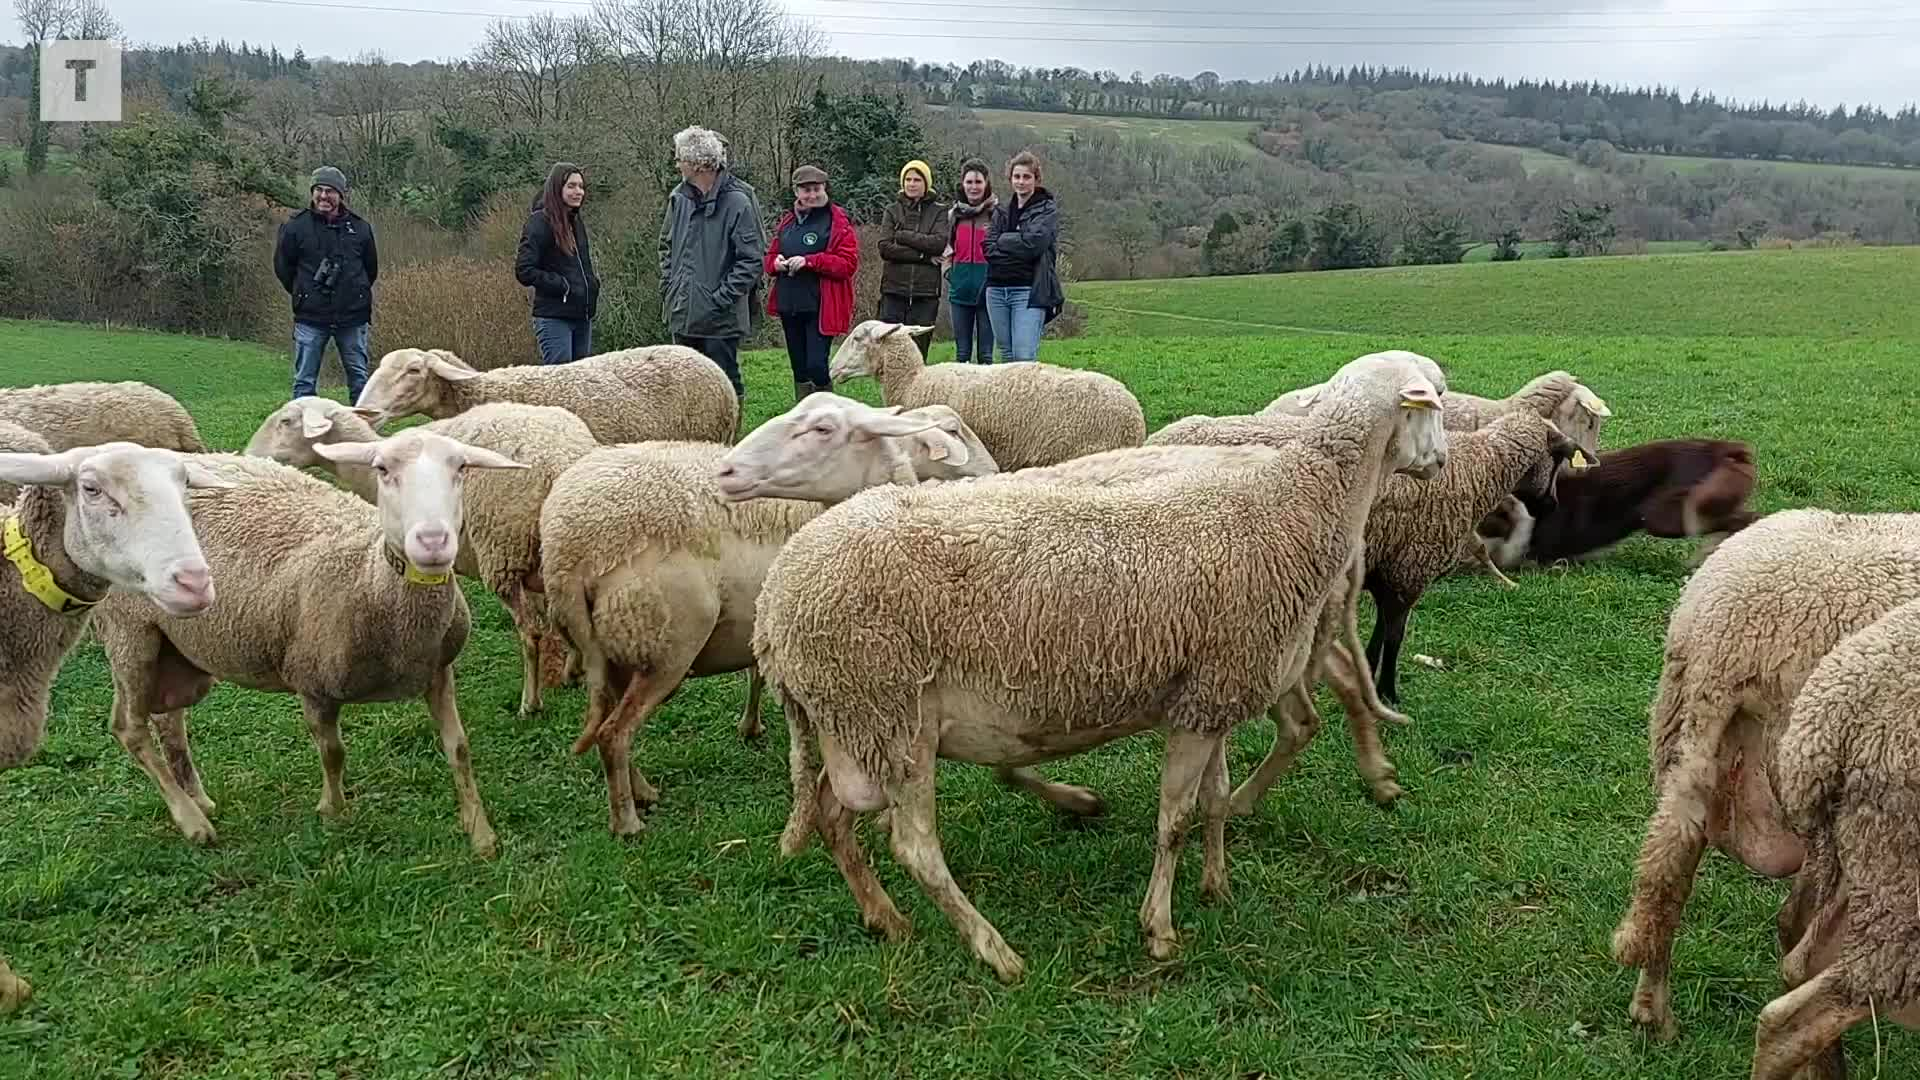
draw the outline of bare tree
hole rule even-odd
[[[539,128],[568,120],[578,101],[580,72],[593,58],[597,34],[587,19],[578,17],[562,19],[548,12],[522,19],[499,19],[490,24],[474,58],[484,77],[485,93],[503,120]]]
[[[290,80],[273,80],[263,85],[253,97],[250,112],[251,121],[264,137],[267,144],[283,166],[295,166],[307,156],[316,138],[312,117],[316,110],[315,94],[306,85]]]
[[[368,52],[331,71],[331,107],[339,118],[339,132],[350,160],[360,174],[353,183],[377,189],[387,182],[389,169],[396,165],[392,153],[404,135],[403,112],[408,106],[407,87],[396,70],[377,52]]]
[[[32,52],[25,166],[29,176],[44,172],[51,125],[39,119],[41,112],[41,43],[62,36],[73,21],[75,8],[73,0],[15,0],[14,5],[16,16]]]

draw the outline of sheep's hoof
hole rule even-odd
[[[318,815],[331,819],[337,819],[345,814],[346,808],[343,801],[337,801],[330,797],[323,796],[320,801],[316,804],[315,811]]]
[[[1383,779],[1371,783],[1371,796],[1378,805],[1391,805],[1399,798],[1406,794],[1405,790],[1392,779]]]
[[[645,829],[644,823],[637,813],[610,816],[609,829],[613,835],[621,837],[632,837],[643,833]]]
[[[19,1009],[31,998],[33,991],[31,985],[24,979],[6,972],[0,972],[0,1015],[9,1014]]]
[[[1171,930],[1164,933],[1149,933],[1147,943],[1149,955],[1156,961],[1167,961],[1173,959],[1177,952],[1178,938]]]
[[[1059,797],[1055,803],[1061,810],[1076,817],[1090,818],[1103,816],[1107,812],[1107,807],[1102,797],[1090,789],[1071,785],[1058,785]]]
[[[497,837],[489,826],[474,833],[471,837],[471,847],[474,855],[481,859],[491,859],[496,856],[498,848]]]
[[[191,795],[192,800],[204,816],[210,819],[214,814],[217,808],[217,804],[203,793]]]
[[[1672,1042],[1677,1036],[1677,1022],[1667,1001],[1653,1001],[1653,995],[1637,991],[1628,1011],[1630,1019],[1641,1029],[1661,1043]]]
[[[993,968],[997,976],[1002,982],[1011,983],[1018,981],[1024,976],[1025,962],[995,934],[992,939],[977,941],[974,949],[986,963]]]
[[[1258,797],[1246,789],[1242,788],[1235,791],[1230,799],[1229,810],[1232,816],[1250,816],[1256,808]]]
[[[198,821],[181,821],[179,826],[184,837],[191,844],[202,847],[210,847],[218,840],[215,830],[205,818],[201,817]]]
[[[764,733],[764,725],[757,711],[743,715],[737,727],[738,736],[742,742],[757,741]]]
[[[900,942],[911,936],[912,924],[907,918],[889,903],[886,910],[866,914],[863,918],[864,924],[870,932],[880,935],[890,943]]]
[[[1223,870],[1216,876],[1210,869],[1204,873],[1200,885],[1200,893],[1203,898],[1213,902],[1225,902],[1231,900],[1231,891],[1229,879]]]
[[[1383,708],[1377,711],[1379,718],[1391,724],[1401,726],[1410,726],[1413,722],[1411,717],[1397,710],[1389,708]]]

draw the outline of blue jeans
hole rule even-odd
[[[1045,323],[1045,311],[1027,306],[1032,291],[1030,287],[989,286],[986,291],[987,306],[993,335],[999,346],[1002,360],[1035,360]]]
[[[591,355],[592,330],[590,320],[584,319],[574,320],[535,316],[532,320],[534,336],[544,364],[565,363]]]
[[[369,323],[331,327],[296,321],[293,328],[294,362],[292,397],[310,396],[314,394],[327,343],[330,337],[335,342],[347,383],[349,404],[356,403],[368,377]]]
[[[957,361],[962,362],[993,363],[995,333],[985,302],[978,304],[949,303],[950,311],[957,349]]]

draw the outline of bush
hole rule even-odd
[[[393,349],[408,347],[448,349],[478,369],[539,362],[531,329],[529,293],[513,279],[510,263],[451,256],[382,270],[376,289],[370,356],[372,362]],[[596,340],[595,351],[608,351]]]

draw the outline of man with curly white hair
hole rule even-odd
[[[661,286],[667,327],[675,343],[692,347],[715,361],[728,376],[738,397],[744,402],[744,389],[738,365],[739,346],[750,330],[752,298],[761,277],[766,240],[756,191],[729,171],[726,141],[713,131],[695,126],[678,132],[673,140],[675,162],[684,180],[670,193],[659,242]]]

